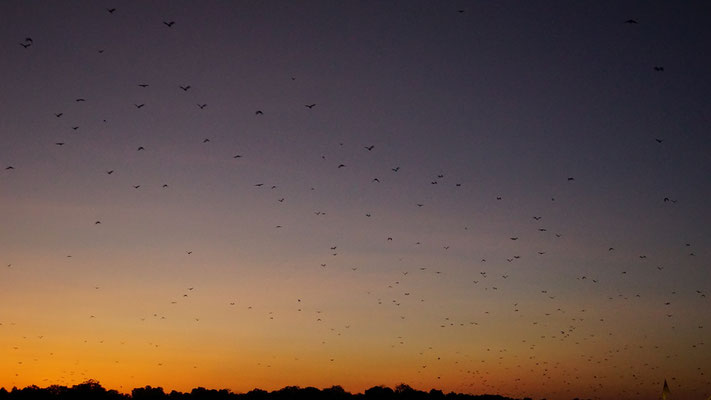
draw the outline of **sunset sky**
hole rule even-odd
[[[123,392],[145,384],[183,391],[199,386],[245,392],[256,387],[270,391],[289,385],[344,388],[355,393],[376,385],[408,384],[418,389],[539,398],[658,399],[665,378],[674,399],[704,399],[711,394],[711,77],[711,4],[707,1],[122,1],[4,1],[0,2],[0,387],[71,385],[90,379]]]

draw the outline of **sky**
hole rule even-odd
[[[701,399],[711,394],[711,272],[709,268],[711,233],[711,144],[709,140],[711,4],[703,1],[232,1],[8,1],[0,5],[0,387],[71,385],[93,378],[118,391],[149,385],[184,391],[195,387],[274,390],[289,385],[327,387],[337,384],[354,393],[379,385],[553,399],[657,399],[667,378],[672,398]]]

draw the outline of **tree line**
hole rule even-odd
[[[246,393],[234,393],[227,389],[208,389],[200,387],[195,388],[188,392],[173,391],[166,393],[162,387],[155,387],[147,386],[133,389],[130,394],[120,393],[115,390],[104,389],[98,381],[90,380],[70,387],[54,385],[43,388],[33,385],[21,389],[14,387],[9,391],[4,388],[0,388],[0,400],[132,400],[293,400],[517,400],[497,395],[473,395],[450,392],[446,394],[440,390],[433,389],[428,392],[414,389],[405,384],[400,384],[393,389],[385,386],[376,386],[357,394],[351,394],[338,385],[323,389],[311,387],[288,386],[281,389],[269,392],[261,389],[254,389]]]

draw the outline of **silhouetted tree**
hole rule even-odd
[[[70,389],[65,386],[56,385],[52,385],[48,387],[47,386],[46,390],[53,398],[58,399],[64,399],[69,397],[71,389]]]
[[[72,399],[81,400],[87,399],[85,400],[101,399],[106,398],[106,389],[103,388],[98,381],[92,380],[91,379],[77,385],[72,386],[71,397]]]
[[[323,389],[321,392],[322,398],[330,400],[345,400],[352,396],[351,394],[346,392],[341,386],[331,386],[333,387]]]
[[[431,400],[440,400],[444,399],[445,395],[444,394],[441,390],[438,390],[433,388],[433,389],[430,390],[429,395]]]
[[[364,392],[365,397],[370,400],[389,400],[394,399],[394,392],[391,388],[383,386],[376,386],[368,389]]]
[[[245,394],[246,400],[264,400],[268,397],[268,392],[265,391],[257,388],[256,388]]]
[[[162,400],[166,396],[162,387],[158,387],[154,388],[150,386],[146,386],[143,388],[134,388],[131,393],[133,400]]]
[[[13,398],[24,400],[27,399],[36,399],[41,400],[48,399],[48,394],[37,386],[36,385],[32,385],[21,389],[13,388],[11,394]]]
[[[176,391],[177,390],[172,390],[167,396],[169,400],[178,400],[187,399],[186,395],[184,393]]]

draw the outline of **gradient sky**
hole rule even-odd
[[[91,378],[122,392],[144,384],[185,391],[196,386],[247,391],[255,387],[270,390],[289,385],[325,387],[338,384],[355,393],[379,384],[539,398],[649,399],[658,397],[667,378],[673,398],[702,399],[711,394],[711,252],[711,146],[709,141],[711,5],[708,1],[149,1],[1,1],[0,11],[0,386],[75,384]]]

